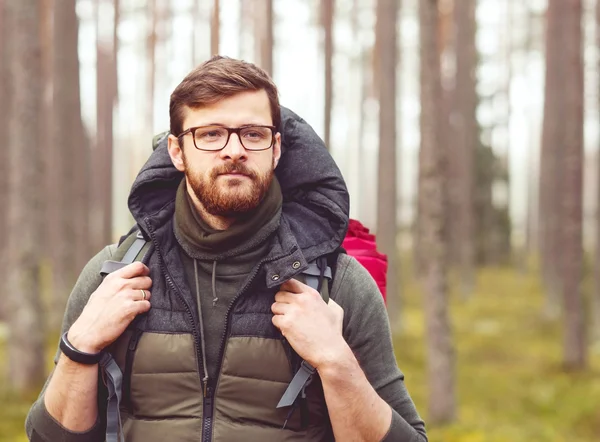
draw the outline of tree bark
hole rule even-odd
[[[596,209],[596,233],[594,273],[594,279],[595,285],[592,297],[592,330],[591,337],[594,343],[600,342],[600,144],[597,155],[597,191],[596,200],[597,204]],[[596,23],[596,46],[600,51],[600,1],[596,1],[595,17]],[[597,67],[600,72],[600,59],[597,64]],[[600,107],[600,98],[598,102]]]
[[[54,218],[51,222],[54,257],[53,262],[54,291],[53,314],[62,316],[65,303],[76,275],[90,256],[89,239],[89,220],[88,216],[89,198],[87,177],[89,177],[89,156],[87,140],[81,116],[78,46],[78,23],[75,0],[63,0],[54,2],[54,15],[53,102],[52,159],[48,172],[52,178],[48,201],[53,207],[50,215]]]
[[[444,147],[441,139],[442,113],[441,75],[438,43],[439,23],[438,0],[420,0],[419,5],[421,60],[420,76],[421,80],[421,150],[420,175],[422,198],[422,247],[425,316],[427,335],[427,355],[429,390],[429,416],[433,424],[446,423],[454,420],[456,404],[454,386],[454,355],[448,311],[448,301],[445,222],[445,172]]]
[[[563,47],[564,29],[564,0],[549,0],[547,12],[546,43],[546,68],[545,95],[540,166],[540,185],[539,208],[540,238],[539,242],[542,267],[542,276],[546,293],[545,316],[550,319],[556,319],[560,312],[560,297],[561,289],[559,255],[559,242],[561,228],[560,203],[562,197],[561,174],[564,169],[557,164],[561,156],[565,139],[564,120],[566,114],[562,106],[564,99],[565,73]]]
[[[274,45],[273,34],[273,0],[261,0],[254,4],[254,17],[255,49],[257,56],[256,58],[259,66],[265,70],[271,76],[273,76],[273,49]]]
[[[0,0],[0,102],[3,103],[3,109],[6,115],[11,115],[10,104],[10,88],[9,81],[10,77],[8,69],[9,64],[8,47],[7,43],[8,39],[8,20],[5,12],[6,6],[6,0]],[[0,148],[0,189],[8,189],[8,176],[9,170],[8,159],[9,149],[7,143],[1,143]],[[8,246],[4,240],[0,245],[0,268],[6,269],[8,264],[7,256],[8,252]],[[8,118],[0,118],[0,139],[4,140],[8,140]],[[0,232],[7,232],[8,222],[8,215],[7,210],[3,210],[0,214]],[[2,191],[0,194],[0,207],[8,208],[8,192]],[[4,303],[0,303],[0,322],[7,318],[7,307]],[[0,291],[3,293],[8,293],[7,289],[6,278],[0,278]]]
[[[478,141],[478,126],[476,116],[477,101],[476,82],[477,52],[475,41],[476,31],[475,6],[475,0],[462,0],[454,3],[455,13],[456,47],[456,65],[453,120],[454,124],[454,130],[455,156],[454,163],[457,167],[454,175],[455,185],[449,187],[454,191],[455,212],[456,216],[455,221],[451,225],[455,227],[455,234],[460,272],[461,290],[463,296],[468,297],[472,295],[475,285],[475,246],[474,179],[475,157]]]
[[[565,93],[564,110],[565,150],[564,161],[560,163],[563,170],[562,184],[564,195],[562,199],[563,221],[561,248],[563,275],[563,298],[565,312],[564,359],[565,366],[570,369],[583,369],[587,362],[586,332],[583,296],[581,286],[583,271],[582,265],[583,257],[582,234],[583,199],[583,126],[584,100],[582,38],[582,0],[569,0],[566,4],[565,14],[561,18],[565,26],[564,49],[561,53],[567,81],[563,83]]]
[[[333,42],[333,32],[334,0],[323,0],[321,3],[321,20],[323,32],[324,56],[324,87],[325,91],[324,110],[324,140],[327,148],[331,149],[330,143],[332,104],[333,106],[333,74],[332,70],[333,54],[334,49]]]
[[[213,6],[211,20],[211,36],[210,40],[211,56],[218,55],[219,53],[220,27],[220,7],[219,0],[213,0]]]
[[[44,328],[40,291],[40,245],[42,241],[43,215],[41,208],[43,182],[41,178],[42,160],[41,144],[43,139],[39,130],[42,125],[42,69],[40,27],[40,9],[37,0],[8,1],[6,5],[10,29],[10,38],[8,42],[12,59],[10,66],[11,93],[13,97],[13,104],[9,119],[9,185],[8,208],[9,216],[7,234],[9,249],[9,301],[10,309],[8,351],[10,384],[18,391],[25,392],[39,388],[45,377]]]
[[[391,324],[394,329],[399,329],[400,309],[400,295],[399,266],[397,240],[397,184],[396,151],[397,147],[396,130],[396,117],[397,113],[396,104],[397,30],[398,2],[394,0],[377,0],[376,44],[381,55],[378,59],[379,65],[377,71],[380,76],[376,80],[379,85],[379,135],[377,213],[377,229],[378,241],[382,250],[388,257],[387,286],[387,306]]]

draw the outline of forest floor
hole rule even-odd
[[[540,315],[543,303],[542,293],[538,278],[533,275],[521,275],[512,268],[481,270],[478,275],[477,288],[471,299],[464,301],[455,293],[451,294],[451,314],[457,362],[457,423],[437,428],[427,427],[430,442],[583,442],[600,441],[600,353],[597,348],[590,353],[590,369],[579,373],[569,373],[562,369],[562,329],[560,321],[549,322]],[[425,334],[421,293],[414,281],[405,287],[404,333],[395,339],[395,350],[399,365],[406,377],[406,385],[426,423],[428,395],[425,359]]]
[[[430,442],[588,442],[600,440],[600,352],[592,352],[589,369],[580,373],[568,373],[561,368],[562,338],[560,322],[550,323],[542,319],[540,313],[543,301],[539,282],[534,275],[520,275],[512,268],[498,269],[482,269],[478,275],[476,293],[467,301],[452,293],[451,313],[457,360],[457,396],[458,404],[457,423],[442,427],[427,426]],[[414,281],[404,285],[404,333],[394,340],[399,365],[406,376],[406,384],[421,413],[427,423],[427,388],[425,358],[425,336],[421,293]],[[23,429],[25,415],[35,395],[20,399],[10,393],[6,383],[6,364],[0,362],[0,442],[26,442]],[[50,367],[57,340],[53,335],[49,339],[48,358]],[[0,361],[6,361],[3,336],[0,332]]]

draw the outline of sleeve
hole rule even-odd
[[[425,426],[404,384],[404,376],[398,367],[393,348],[390,325],[383,299],[375,282],[366,269],[352,257],[341,253],[338,259],[337,267],[332,288],[332,298],[344,309],[344,324],[343,331],[344,337],[354,353],[365,375],[380,397],[389,404],[393,411],[391,425],[384,441],[418,442],[427,442]]]
[[[105,424],[100,416],[103,416],[104,403],[101,399],[107,396],[106,388],[99,378],[98,388],[99,406],[99,417],[93,427],[85,432],[73,432],[66,429],[49,414],[44,404],[44,393],[52,376],[51,372],[37,400],[31,407],[26,419],[25,426],[27,436],[31,442],[48,442],[53,441],[76,442],[103,442],[105,438]],[[87,303],[90,296],[97,288],[101,282],[100,270],[104,261],[110,259],[116,247],[112,246],[107,246],[89,261],[82,271],[69,297],[61,329],[61,334],[68,330],[81,313]],[[56,364],[60,355],[60,350],[58,347],[53,361]]]

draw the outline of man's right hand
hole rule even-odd
[[[68,339],[74,347],[80,351],[88,353],[96,353],[104,349],[119,337],[138,314],[146,312],[150,309],[150,289],[152,285],[152,281],[149,276],[150,272],[147,266],[138,261],[124,267],[106,276],[104,280],[98,288],[90,297],[80,316],[72,325],[68,333]],[[145,291],[146,299],[143,299],[142,289]]]

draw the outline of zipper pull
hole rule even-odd
[[[204,402],[204,416],[207,418],[212,418],[213,412],[213,393],[212,388],[208,387],[207,386],[206,392],[207,394],[205,395]]]
[[[128,348],[131,352],[132,351],[136,350],[139,340],[143,332],[141,329],[137,328],[133,331],[133,335],[130,340]]]

